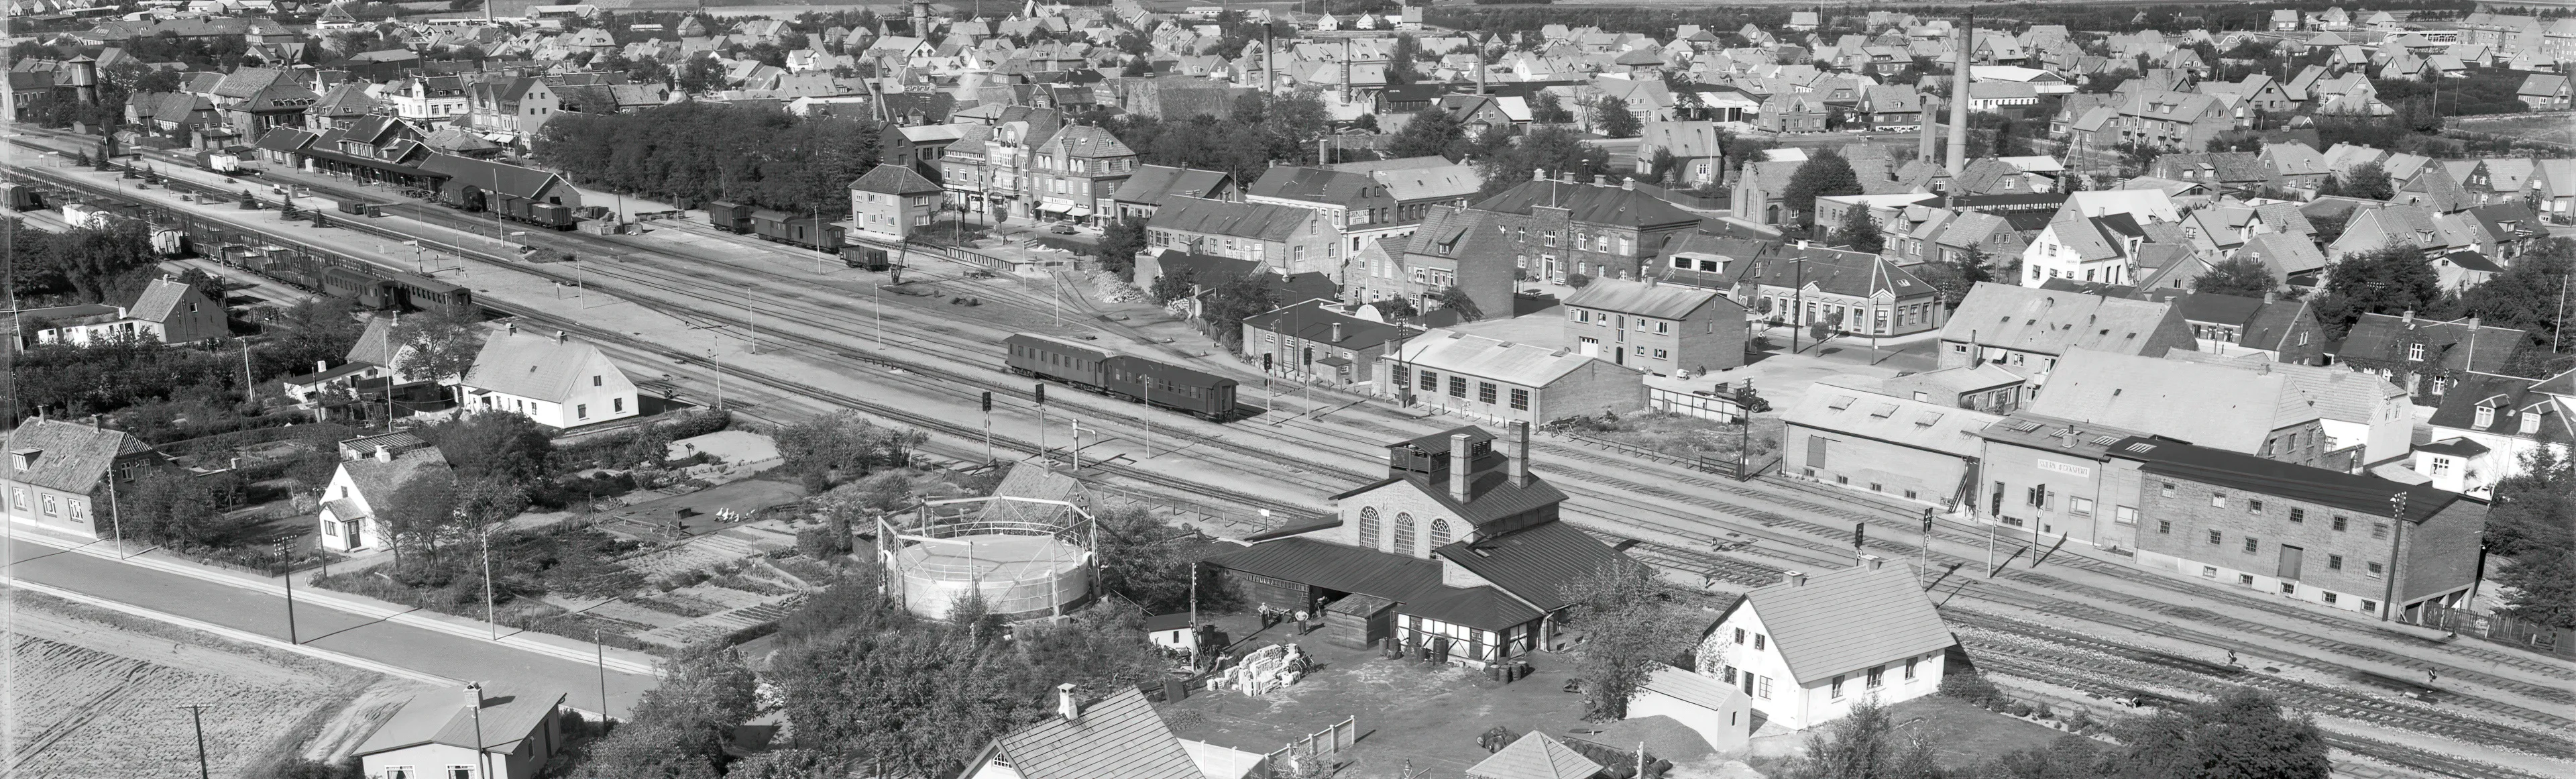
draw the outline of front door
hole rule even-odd
[[[2280,548],[2280,555],[2277,576],[2285,580],[2299,580],[2303,561],[2303,548],[2283,544]]]

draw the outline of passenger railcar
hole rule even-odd
[[[846,241],[842,228],[819,218],[809,217],[797,217],[781,212],[766,210],[752,211],[750,222],[754,234],[765,240],[797,246],[827,253],[838,254]]]
[[[1007,366],[1015,374],[1049,380],[1119,398],[1215,420],[1230,418],[1236,411],[1237,381],[1147,357],[1115,353],[1087,344],[1030,333],[1018,333],[1006,338]]]

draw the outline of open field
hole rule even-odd
[[[202,704],[207,758],[213,777],[266,777],[273,766],[314,749],[317,757],[344,755],[388,716],[413,684],[285,652],[231,642],[216,637],[23,592],[11,593],[7,679],[11,706],[4,723],[14,748],[2,773],[17,779],[100,777],[196,777],[196,738],[187,704]]]
[[[2576,148],[2576,114],[2562,112],[2558,113],[2515,115],[2496,117],[2452,117],[2447,122],[2448,129],[2508,137],[2527,142],[2551,144],[2564,148]]]

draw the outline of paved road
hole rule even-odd
[[[295,612],[298,636],[309,645],[438,676],[484,682],[488,687],[567,694],[568,704],[587,711],[600,707],[600,673],[597,667],[460,636],[366,617],[300,602]],[[16,539],[4,549],[17,577],[36,583],[281,639],[288,637],[283,598]],[[611,714],[630,712],[641,692],[655,685],[652,677],[609,670],[606,681]]]

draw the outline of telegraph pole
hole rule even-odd
[[[292,576],[293,570],[290,541],[277,541],[276,548],[280,561],[286,601],[286,619],[290,634],[290,644],[300,644],[295,619],[292,585]]]
[[[191,704],[178,707],[188,709],[192,712],[196,741],[197,751],[200,764],[200,779],[210,779],[210,767],[206,752],[202,723],[202,710],[205,706],[201,704]]]
[[[601,642],[601,632],[594,628],[595,665],[597,669],[601,702],[599,727],[603,736],[606,732],[609,715],[609,704],[604,663],[604,646]]]

